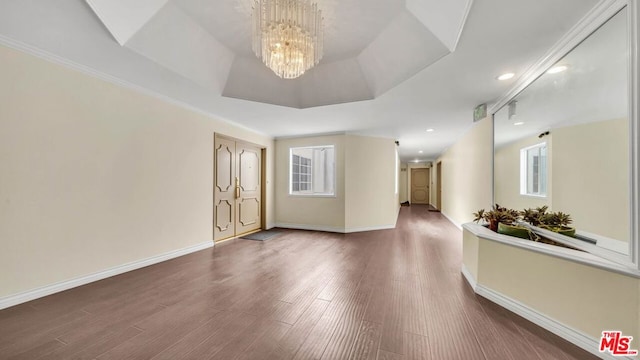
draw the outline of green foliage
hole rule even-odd
[[[565,246],[561,244],[544,238],[543,239],[526,226],[523,227],[520,221],[524,221],[534,226],[540,227],[569,236],[575,236],[570,233],[576,230],[567,226],[572,223],[571,215],[561,212],[548,212],[548,206],[544,206],[533,208],[528,208],[521,211],[506,208],[496,204],[488,211],[481,209],[473,214],[475,222],[484,222],[488,223],[491,230],[498,232],[498,225],[501,223],[505,225],[514,226],[515,230],[524,229],[528,232],[529,239],[533,241],[540,241],[554,245]],[[514,236],[514,235],[504,232],[505,234]],[[501,231],[505,230],[503,226]],[[517,237],[525,237],[521,235]]]
[[[543,206],[535,209],[528,208],[520,212],[523,220],[534,226],[554,227],[560,227],[567,226],[572,223],[571,215],[561,212],[547,212],[548,208],[547,206]]]
[[[572,223],[572,219],[571,219],[570,215],[562,212],[552,212],[545,215],[543,219],[543,224],[550,226],[556,227],[567,226]]]
[[[521,217],[522,216],[523,220],[534,226],[539,226],[543,223],[543,219],[546,215],[546,212],[549,206],[541,206],[543,207],[538,207],[534,209],[528,208],[520,212]]]
[[[473,213],[474,219],[473,221],[477,223],[478,223],[483,220],[485,215],[484,216],[485,211],[484,209],[480,209],[475,213]]]
[[[503,223],[508,225],[515,224],[520,217],[520,213],[515,210],[506,208],[499,205],[495,204],[490,211],[486,211],[482,208],[472,215],[474,215],[474,221],[479,222],[483,220],[491,224],[495,223],[497,227],[497,223]]]

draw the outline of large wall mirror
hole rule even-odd
[[[634,19],[629,12],[635,9],[624,2],[615,2],[621,5],[609,13],[596,29],[558,60],[546,64],[544,69],[538,71],[539,75],[514,96],[504,99],[494,114],[494,202],[502,206],[519,210],[547,206],[551,210],[571,214],[578,237],[564,240],[583,249],[598,249],[594,253],[607,254],[610,259],[629,264],[636,260],[631,255],[635,248],[633,199],[634,126],[631,96],[633,69],[632,65],[630,23]]]

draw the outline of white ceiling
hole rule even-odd
[[[369,44],[375,39],[381,30],[404,9],[404,0],[353,0],[349,1],[331,0],[317,0],[318,5],[322,12],[324,20],[325,54],[323,59],[327,62],[331,62],[357,56]],[[172,0],[173,3],[230,50],[240,56],[255,57],[251,48],[251,0],[232,0],[222,1],[200,0]]]
[[[187,0],[172,0],[165,4],[157,3],[156,13],[123,45],[205,87],[221,91],[222,96],[302,109],[312,107],[374,99],[449,53],[455,47],[466,17],[470,0],[459,0],[451,2],[434,2],[412,11],[405,6],[404,0],[362,0],[340,1],[320,0],[318,5],[325,9],[324,42],[325,55],[319,64],[298,79],[282,80],[265,67],[251,51],[251,0],[217,1]],[[138,28],[141,16],[108,17],[101,15],[125,12],[118,2],[111,3],[104,0],[86,0],[90,3],[104,2],[106,10],[92,6],[114,38],[119,39],[125,18],[133,23],[126,28]],[[448,13],[452,21],[445,23],[423,23],[418,16],[424,13]],[[157,0],[129,0],[131,5],[140,2],[146,13],[150,12],[148,2]]]
[[[567,66],[567,70],[555,74],[545,73],[515,97],[516,105],[515,117],[509,118],[508,106],[505,106],[495,114],[495,146],[500,147],[527,137],[532,137],[551,129],[593,122],[628,118],[628,88],[629,84],[628,65],[629,54],[627,32],[627,10],[623,9],[560,60],[556,64]],[[517,121],[525,124],[516,126]]]
[[[394,138],[400,141],[400,155],[404,161],[434,159],[471,127],[473,106],[485,102],[490,103],[504,93],[514,81],[498,82],[494,77],[508,70],[520,75],[596,4],[597,0],[538,0],[474,0],[465,22],[468,0],[443,1],[429,0],[329,0],[321,1],[327,24],[325,46],[327,55],[322,64],[305,75],[294,85],[270,81],[269,73],[251,53],[248,35],[248,1],[212,0],[89,0],[91,7],[83,0],[7,0],[0,3],[0,42],[55,56],[61,61],[90,69],[112,77],[116,81],[153,92],[194,109],[275,137],[341,132]],[[253,101],[237,99],[253,97]]]

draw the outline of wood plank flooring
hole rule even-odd
[[[537,326],[474,294],[461,276],[461,233],[439,213],[429,212],[426,206],[402,207],[397,229],[349,234],[340,234],[287,230],[281,235],[267,241],[234,240],[209,249],[0,311],[0,359],[310,359],[466,359],[516,359],[520,360],[591,359],[595,357]]]

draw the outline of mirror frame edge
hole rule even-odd
[[[631,176],[630,181],[630,197],[631,199],[630,210],[631,241],[629,254],[631,262],[635,265],[635,269],[640,270],[640,233],[639,229],[640,215],[640,173],[640,153],[639,146],[640,136],[639,101],[640,91],[639,87],[640,79],[640,62],[638,50],[640,37],[640,7],[637,0],[627,0],[629,23],[629,75],[630,79],[629,88],[630,143],[631,147],[630,160],[631,165],[630,172]]]
[[[638,45],[640,38],[640,7],[637,0],[601,0],[537,61],[517,79],[515,84],[507,92],[491,105],[489,110],[493,127],[492,138],[495,144],[495,114],[510,101],[518,95],[545,72],[550,67],[566,55],[622,9],[627,6],[629,56],[628,69],[630,80],[628,85],[630,134],[630,171],[629,188],[631,201],[629,205],[630,229],[630,238],[629,253],[622,262],[600,254],[594,254],[631,268],[635,271],[640,271],[640,233],[639,229],[640,205],[640,184],[640,155],[638,143],[640,139],[639,106],[639,99],[640,93],[638,76],[640,76]],[[495,154],[492,158],[492,198],[495,205]]]

